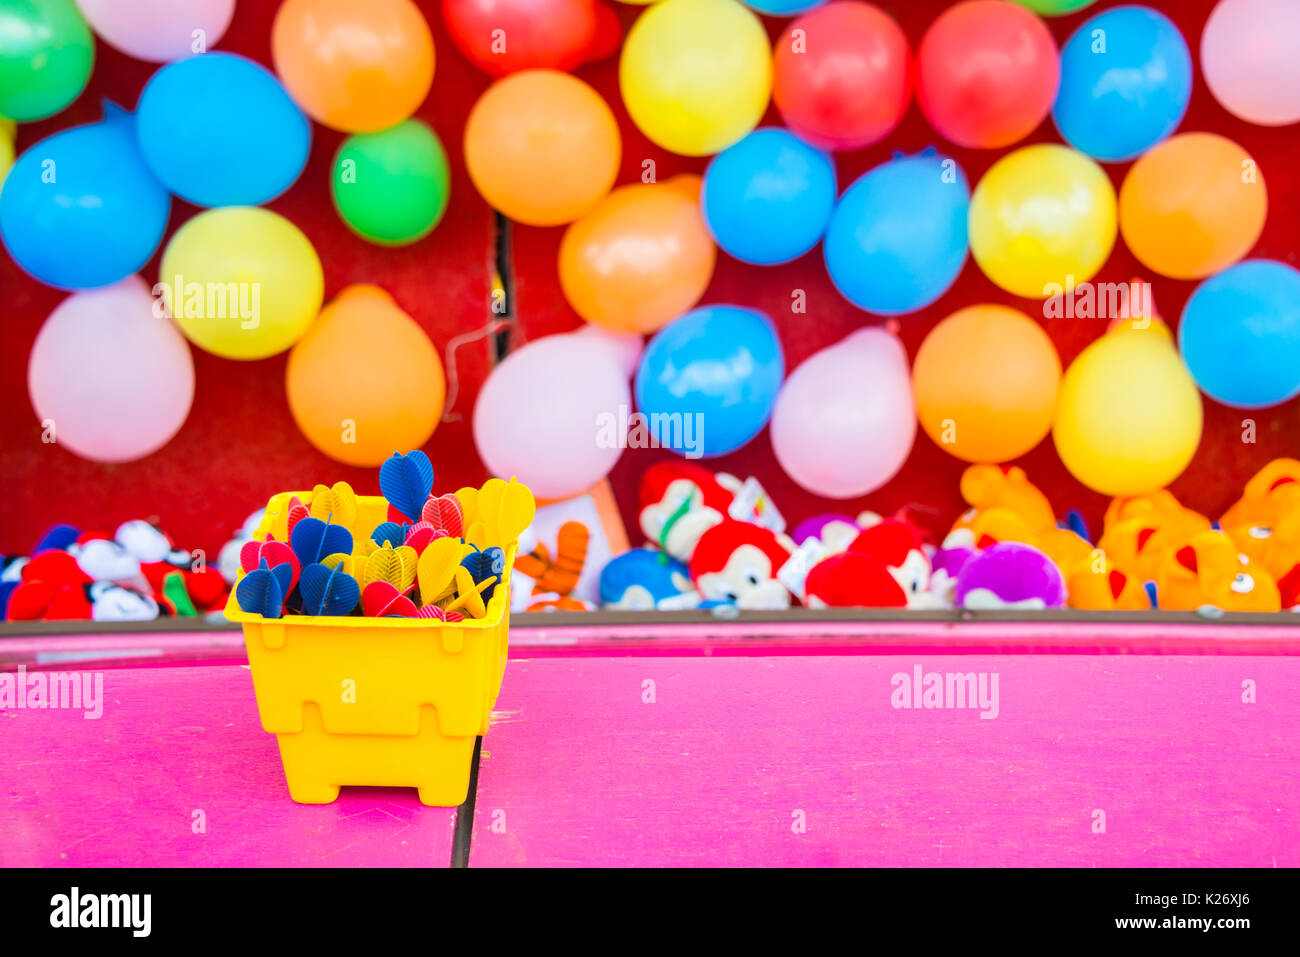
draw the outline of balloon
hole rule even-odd
[[[962,147],[998,148],[1010,145],[1031,133],[1046,118],[1058,91],[1059,67],[1056,44],[1049,30],[1039,17],[1022,7],[999,0],[967,0],[950,7],[935,20],[925,34],[918,50],[917,100],[924,115],[938,133]]]
[[[827,228],[837,195],[836,171],[830,157],[789,132],[778,128],[758,129],[716,156],[706,171],[701,202],[708,229],[720,247],[741,261],[762,265],[785,263],[801,256],[819,243]]]
[[[1109,177],[1095,162],[1078,152],[1057,144],[1038,144],[1021,148],[1002,157],[988,170],[975,189],[970,208],[969,224],[971,252],[983,272],[998,286],[1021,297],[1043,299],[1061,291],[1070,276],[1076,284],[1090,280],[1108,259],[1116,236],[1116,199]]]
[[[154,299],[141,277],[131,276],[116,284],[68,296],[54,309],[37,334],[28,363],[28,390],[39,421],[51,424],[55,441],[82,458],[103,462],[127,462],[142,458],[161,448],[179,431],[189,412],[195,389],[193,361],[188,346],[172,324],[154,313]]]
[[[554,70],[530,70],[516,73],[492,85],[474,105],[467,121],[464,137],[465,159],[472,182],[487,202],[508,217],[528,225],[547,226],[569,223],[595,208],[613,186],[621,156],[621,139],[615,116],[600,95],[582,80]]]
[[[784,355],[770,318],[757,310],[729,305],[714,305],[692,310],[657,333],[643,353],[634,383],[638,410],[649,418],[649,432],[656,442],[689,457],[714,457],[732,452],[752,440],[769,420],[784,372]]]
[[[633,184],[615,189],[591,212],[567,227],[559,252],[559,274],[562,290],[575,311],[588,321],[615,331],[645,333],[654,331],[698,303],[712,276],[717,253],[700,212],[698,176],[685,175],[661,184]]]
[[[1068,15],[1083,9],[1093,4],[1097,0],[1014,0],[1019,4],[1043,16],[1047,17]]]
[[[1192,62],[1187,45],[1177,26],[1163,14],[1149,7],[1127,6],[1106,10],[1081,25],[1065,44],[1061,56],[1061,83],[1052,116],[1063,138],[1074,148],[1104,161],[1125,161],[1136,157],[1174,132],[1187,110],[1192,88]]]
[[[761,13],[773,16],[793,16],[814,9],[824,4],[827,0],[745,0],[746,5]]]
[[[4,179],[9,169],[12,165],[14,157],[14,152],[12,140],[0,132],[0,188],[2,188]]]
[[[64,289],[83,289],[113,284],[139,270],[152,256],[163,238],[170,212],[170,196],[146,165],[137,144],[134,118],[106,100],[103,122],[69,128],[36,143],[19,157],[6,178],[0,197],[0,235],[14,261],[37,280]]]
[[[1184,470],[1194,455],[1201,437],[1203,413],[1200,397],[1178,354],[1166,337],[1150,330],[1130,330],[1107,333],[1084,349],[1069,367],[1061,383],[1053,438],[1060,458],[1073,476],[1086,486],[1107,496],[1144,495],[1164,488]]]
[[[1054,345],[1044,329],[1021,312],[998,304],[968,306],[950,315],[928,333],[917,354],[911,375],[921,426],[939,446],[961,460],[985,464],[1000,464],[1016,458],[1034,448],[1051,430],[1062,367]]]
[[[442,415],[446,389],[443,364],[424,330],[382,289],[369,283],[347,286],[324,309],[289,354],[285,377],[288,402],[295,421],[312,445],[335,460],[358,466],[379,466],[397,450],[420,449],[431,437]]]
[[[905,462],[914,442],[916,426],[906,354],[898,339],[879,327],[858,330],[839,343],[815,353],[794,370],[779,391],[771,421],[772,444],[777,460],[794,481],[814,494],[832,498],[854,498],[874,491],[892,478]]]
[[[672,152],[694,156],[710,155],[728,147],[755,128],[766,109],[771,88],[771,52],[766,32],[757,17],[735,0],[664,0],[641,15],[629,32],[620,58],[619,81],[624,103],[634,123],[654,143]]]
[[[879,314],[896,315],[918,310],[938,299],[953,284],[965,263],[967,251],[967,220],[971,193],[964,173],[954,161],[929,151],[908,157],[898,157],[865,173],[847,189],[834,210],[824,243],[825,260],[831,279],[842,295],[859,308]]]
[[[273,75],[259,64],[238,55],[214,52],[165,65],[153,75],[140,96],[136,123],[141,151],[154,174],[177,196],[200,206],[258,205],[279,196],[297,180],[307,162],[311,138],[311,124]]]
[[[586,324],[571,334],[596,342],[610,351],[625,378],[630,380],[635,374],[645,343],[641,334],[617,332],[596,325]]]
[[[1268,199],[1263,177],[1250,155],[1233,141],[1213,133],[1181,133],[1153,148],[1132,165],[1121,187],[1119,202],[1119,224],[1124,240],[1136,258],[1149,269],[1174,279],[1199,279],[1219,271],[1246,256],[1262,232],[1267,215]]]
[[[869,3],[835,2],[802,16],[788,27],[774,47],[773,97],[787,127],[811,143],[832,150],[855,150],[879,141],[896,128],[906,110],[911,94],[912,62],[906,36],[891,15]]]
[[[134,58],[155,62],[167,62],[206,52],[221,40],[233,17],[236,0],[76,0],[82,13],[96,34],[111,46]]]
[[[1180,349],[1191,374],[1199,387],[1217,401],[1239,408],[1262,408],[1285,402],[1300,393],[1300,272],[1285,263],[1268,260],[1249,260],[1230,267],[1202,283],[1188,299],[1178,331]]]
[[[520,482],[530,487],[538,499],[563,499],[579,494],[605,477],[621,455],[626,437],[617,434],[617,422],[626,423],[631,398],[627,379],[605,344],[575,335],[553,335],[538,339],[513,352],[492,370],[480,391],[473,414],[473,437],[484,464],[497,477],[517,476]]]
[[[609,55],[621,44],[622,29],[617,17],[610,8],[599,0],[441,0],[444,19],[453,41],[468,60],[480,69],[498,78],[520,70],[543,68],[570,71],[585,63]]]
[[[331,187],[334,204],[344,222],[360,236],[381,245],[404,245],[417,241],[433,230],[446,211],[450,193],[450,173],[446,154],[436,134],[423,122],[412,119],[380,132],[353,135],[344,141],[335,157]]]
[[[1227,111],[1248,122],[1269,126],[1286,125],[1300,121],[1300,7],[1291,0],[1220,0],[1206,22],[1201,41],[1201,67],[1211,93]]]
[[[6,0],[0,7],[0,114],[18,122],[30,122],[56,114],[76,99],[86,87],[94,61],[94,42],[89,28],[72,0]]]
[[[312,244],[293,223],[276,213],[258,207],[229,207],[202,212],[185,223],[170,239],[161,260],[159,291],[182,332],[200,348],[228,359],[260,359],[282,352],[299,340],[320,310],[323,293],[323,270]]]
[[[415,113],[429,91],[434,73],[434,45],[428,24],[412,0],[285,0],[278,10],[272,28],[272,55],[275,68],[294,100],[314,119],[326,126],[346,132],[369,132],[390,128]]]

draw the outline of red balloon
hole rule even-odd
[[[917,99],[922,112],[937,132],[960,147],[995,148],[1007,146],[1028,135],[1045,119],[1055,99],[1059,83],[1058,49],[1048,28],[1039,16],[1017,3],[1000,0],[967,0],[948,9],[934,21],[923,38],[918,51]]]
[[[903,31],[890,15],[872,4],[848,0],[817,8],[793,21],[777,42],[774,60],[773,98],[787,126],[798,135],[821,148],[845,150],[863,147],[883,139],[899,124],[911,95],[912,57]]]
[[[442,0],[444,18],[453,42],[471,63],[497,78],[525,69],[544,68],[568,71],[589,62],[607,57],[617,50],[621,41],[621,26],[616,14],[600,0]]]

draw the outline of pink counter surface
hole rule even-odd
[[[549,658],[511,661],[480,765],[469,866],[746,864],[859,865],[1297,866],[1300,856],[1300,658],[1270,656],[965,655]],[[232,665],[105,670],[103,717],[90,721],[74,710],[0,711],[0,865],[159,865],[448,866],[457,811],[421,807],[410,790],[348,788],[332,806],[299,806],[288,800],[274,738],[260,730],[248,669]],[[922,673],[998,675],[997,717],[981,719],[979,708],[893,708],[894,675]]]

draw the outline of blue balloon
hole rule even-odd
[[[768,265],[792,261],[814,247],[824,234],[835,203],[837,190],[835,169],[828,155],[781,128],[758,129],[716,156],[705,171],[701,201],[705,220],[718,245],[737,259],[753,264]]]
[[[1187,110],[1192,88],[1192,60],[1186,43],[1177,26],[1162,14],[1148,7],[1126,6],[1110,9],[1088,20],[1069,38],[1062,50],[1059,89],[1052,116],[1063,138],[1073,147],[1102,161],[1121,161],[1133,159],[1173,133]]]
[[[311,124],[272,73],[253,61],[233,54],[214,52],[173,62],[159,69],[144,87],[138,106],[137,125],[141,150],[154,173],[175,195],[200,206],[259,205],[277,197],[294,183],[307,163],[311,138]]]
[[[1191,295],[1184,309],[1179,329],[1179,346],[1190,373],[1202,391],[1225,405],[1250,409],[1267,407],[1289,400],[1300,393],[1300,271],[1281,262],[1259,259],[1241,262],[1204,281]]]
[[[649,433],[655,442],[689,458],[720,456],[742,447],[761,431],[769,419],[784,375],[784,355],[771,320],[758,310],[729,305],[696,308],[670,323],[654,336],[641,357],[635,380],[635,394],[639,411],[648,418]]]
[[[114,283],[138,271],[150,259],[163,237],[170,211],[170,195],[145,164],[137,146],[133,117],[108,101],[103,122],[66,129],[34,144],[12,165],[0,193],[0,237],[14,261],[37,280],[62,289],[89,289]]]
[[[898,157],[865,173],[846,190],[835,209],[823,244],[826,264],[832,281],[843,296],[863,310],[884,315],[898,315],[927,307],[949,289],[963,268],[968,250],[967,218],[971,194],[966,176],[956,161],[928,150],[918,155]]]
[[[745,4],[760,13],[775,16],[791,16],[802,13],[823,5],[828,0],[744,0]]]

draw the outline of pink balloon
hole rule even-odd
[[[912,447],[917,428],[906,354],[898,338],[879,327],[858,330],[837,344],[812,355],[790,374],[777,397],[770,425],[772,444],[778,461],[789,476],[808,491],[827,497],[844,499],[865,495],[886,483],[903,465]]]
[[[233,15],[235,0],[77,0],[78,6],[94,32],[108,44],[134,58],[154,62],[166,62],[204,52],[217,44],[227,30]]]
[[[124,462],[142,458],[162,447],[179,431],[188,414],[196,387],[190,348],[171,320],[154,316],[154,299],[142,278],[133,276],[113,285],[70,295],[52,312],[39,331],[29,359],[27,388],[39,420],[50,423],[55,442],[84,458],[104,462]]]
[[[474,438],[481,458],[494,475],[501,477],[517,476],[539,499],[554,500],[580,494],[605,476],[619,459],[624,445],[631,401],[630,385],[612,350],[605,343],[583,336],[564,334],[541,338],[508,355],[489,375],[478,396],[473,415]]]
[[[1211,92],[1225,109],[1242,119],[1260,125],[1275,126],[1286,125],[1300,120],[1300,3],[1295,0],[1221,0],[1207,20],[1201,43],[1201,66]]]
[[[634,376],[645,345],[644,336],[634,333],[628,333],[616,331],[588,323],[573,333],[604,345],[612,350],[617,362],[630,380]]]

